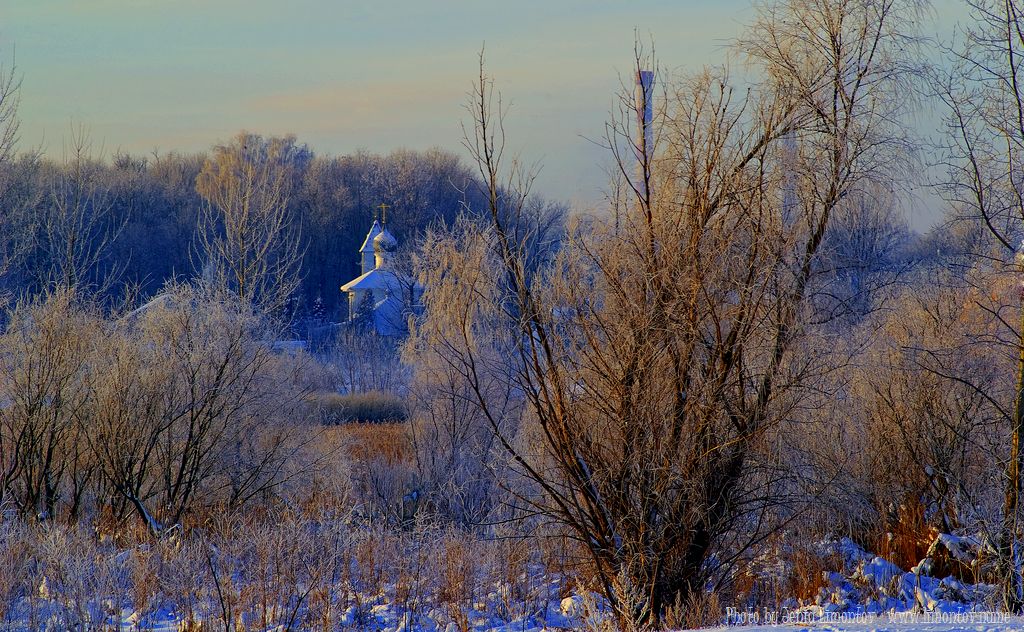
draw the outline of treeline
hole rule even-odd
[[[203,273],[204,251],[198,244],[205,201],[195,187],[208,154],[155,153],[148,155],[119,154],[106,161],[94,156],[88,139],[76,129],[63,160],[28,152],[0,164],[0,205],[6,221],[4,234],[7,268],[2,282],[9,295],[35,294],[52,283],[55,268],[79,267],[85,276],[82,280],[110,297],[122,297],[127,287],[141,299],[157,294],[168,280],[193,278]],[[388,203],[388,227],[408,247],[427,226],[452,222],[459,214],[481,206],[478,179],[454,154],[441,150],[400,150],[384,156],[363,151],[342,157],[318,156],[302,145],[304,154],[286,201],[288,222],[295,225],[301,257],[298,288],[290,306],[296,319],[314,314],[333,322],[346,315],[339,287],[359,274],[358,248],[373,219],[378,205]]]

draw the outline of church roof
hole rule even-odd
[[[404,334],[407,330],[407,326],[403,311],[403,301],[395,296],[390,296],[376,303],[372,312],[374,327],[378,334],[386,336],[394,336]]]
[[[349,292],[354,290],[371,289],[389,289],[394,290],[401,286],[400,279],[392,272],[386,269],[380,268],[375,268],[340,287],[342,292]]]
[[[361,252],[373,252],[373,244],[374,238],[382,232],[382,228],[378,220],[375,219],[366,237],[359,250]]]

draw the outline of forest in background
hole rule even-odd
[[[44,156],[37,152],[19,153],[2,164],[0,195],[5,218],[4,233],[9,264],[2,282],[9,298],[38,293],[51,284],[54,267],[67,266],[69,233],[78,230],[81,243],[75,245],[82,282],[112,299],[122,299],[130,288],[133,300],[146,300],[159,293],[167,281],[193,278],[202,274],[202,255],[199,243],[204,200],[195,186],[207,156],[203,154],[155,153],[143,156],[120,154],[105,160],[94,151],[95,143],[83,126],[69,130],[64,156]],[[341,157],[316,156],[310,148],[292,139],[278,139],[292,144],[294,179],[285,201],[290,222],[294,222],[301,243],[300,285],[290,299],[294,320],[310,317],[319,298],[321,317],[335,323],[348,316],[339,287],[360,274],[358,250],[382,202],[390,206],[388,226],[402,241],[413,242],[429,226],[453,222],[458,215],[480,205],[476,176],[455,154],[437,149],[422,151],[402,150],[381,156],[364,151]],[[271,142],[255,134],[244,133],[226,143],[230,145],[247,136],[254,144]]]

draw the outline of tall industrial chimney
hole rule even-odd
[[[637,157],[641,164],[647,162],[644,158],[649,158],[654,149],[653,134],[653,104],[654,72],[650,70],[638,70],[636,79],[637,147]]]

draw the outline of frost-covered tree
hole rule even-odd
[[[610,125],[608,141],[619,160],[623,188],[631,193],[613,215],[619,222],[596,220],[574,227],[554,262],[533,272],[526,212],[532,175],[517,162],[505,166],[502,108],[483,69],[469,103],[473,124],[466,143],[479,166],[490,217],[471,242],[460,235],[446,257],[422,268],[426,317],[413,336],[418,350],[446,362],[455,379],[443,388],[465,393],[523,481],[519,501],[566,528],[586,551],[599,584],[622,627],[657,625],[671,602],[699,600],[707,587],[729,581],[730,570],[764,534],[781,480],[773,439],[831,362],[828,345],[809,355],[797,344],[814,326],[825,235],[839,208],[854,193],[900,172],[904,135],[898,127],[908,28],[916,5],[895,0],[789,0],[766,5],[741,47],[764,81],[740,87],[726,74],[710,70],[671,86],[663,117],[655,126],[656,147],[642,152],[631,130],[638,106],[632,95],[624,95],[622,116]],[[638,54],[636,71],[647,64]]]
[[[270,332],[263,316],[252,304],[233,300],[233,295],[217,287],[179,285],[168,287],[161,298],[114,324],[101,349],[105,375],[94,384],[90,429],[84,436],[111,497],[107,499],[117,517],[135,514],[158,536],[197,506],[237,507],[280,484],[299,445],[293,413],[304,392],[295,374],[300,365],[285,355],[275,353],[265,342]]]
[[[106,250],[117,237],[127,218],[114,218],[112,214],[113,206],[104,166],[94,155],[89,133],[83,126],[74,126],[65,147],[62,164],[50,174],[50,203],[45,206],[38,231],[39,253],[37,281],[40,286],[48,284],[70,289],[89,287],[93,291],[103,292],[117,280],[117,264],[101,270],[101,264]]]
[[[978,264],[1002,275],[1024,276],[1018,251],[1024,225],[1024,99],[1024,65],[1024,5],[1014,0],[966,0],[964,4],[972,17],[955,48],[949,51],[950,69],[935,76],[935,89],[947,108],[945,151],[940,163],[948,172],[942,189],[958,221],[985,228],[986,239],[976,240],[968,254],[969,265]],[[1002,326],[998,336],[1002,344],[1015,349],[1017,386],[1012,401],[1001,402],[1009,432],[1005,459],[1006,465],[1001,534],[997,538],[1006,607],[1015,613],[1024,610],[1024,581],[1020,567],[1021,513],[1024,465],[1024,331],[1024,312],[1017,292],[997,292],[991,287],[982,289],[978,299]],[[982,384],[975,385],[978,392],[992,397]]]
[[[61,518],[64,508],[71,519],[77,519],[88,484],[95,471],[94,460],[89,457],[85,437],[92,420],[88,404],[96,376],[89,368],[96,360],[97,341],[102,339],[102,320],[91,310],[85,308],[73,289],[57,287],[53,291],[18,304],[9,315],[9,324],[0,339],[0,389],[8,403],[0,414],[0,500],[12,503],[22,515],[48,520]]]
[[[306,146],[297,144],[293,136],[267,138],[243,132],[227,144],[216,146],[196,181],[196,188],[206,201],[199,233],[203,262],[212,266],[221,285],[237,294],[239,298],[257,305],[267,313],[275,313],[284,308],[299,286],[302,253],[296,220],[290,214],[289,202],[313,155]]]

